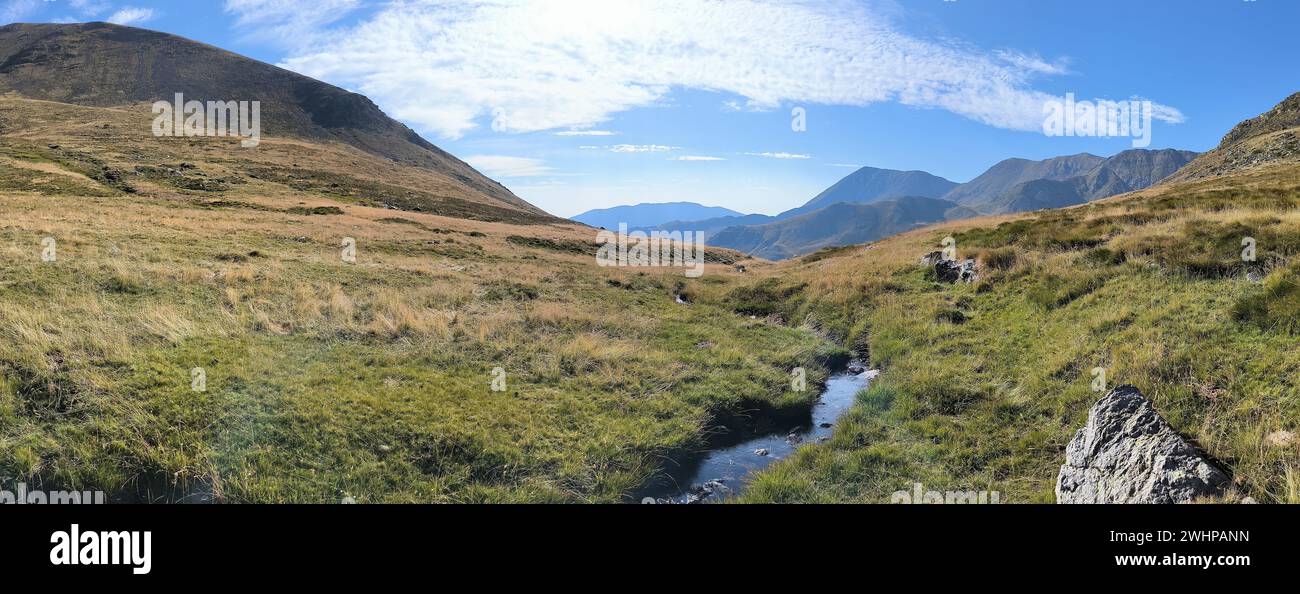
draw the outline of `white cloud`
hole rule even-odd
[[[722,161],[726,160],[725,158],[710,156],[685,155],[670,158],[669,160],[676,161]]]
[[[748,152],[744,155],[780,159],[812,159],[811,155],[783,152]]]
[[[656,152],[667,152],[677,150],[679,147],[652,144],[646,145],[619,144],[608,147],[611,152],[620,153],[633,153]]]
[[[600,136],[612,136],[617,135],[617,132],[602,130],[567,130],[554,133],[558,136],[589,136],[593,137]]]
[[[478,170],[488,176],[495,178],[532,177],[548,175],[552,173],[551,168],[544,165],[543,161],[539,159],[509,156],[485,155],[466,156],[465,161]]]
[[[19,22],[32,14],[41,6],[41,2],[37,0],[7,0],[0,8],[0,25],[8,24],[14,22]]]
[[[1065,63],[1007,49],[983,50],[959,41],[922,39],[903,32],[894,21],[896,11],[850,0],[775,3],[759,0],[662,0],[654,2],[491,0],[464,3],[414,0],[383,4],[356,26],[302,37],[283,65],[296,71],[368,94],[395,116],[447,138],[457,138],[487,118],[494,130],[509,132],[590,128],[627,109],[662,104],[672,88],[688,88],[736,95],[727,109],[771,109],[786,103],[862,106],[882,102],[945,110],[999,128],[1040,131],[1044,101],[1056,98],[1033,87],[1038,78],[1066,73]],[[322,24],[333,5],[354,8],[358,0],[316,0],[309,4],[283,0],[227,0],[226,7],[250,27],[263,25],[252,15],[271,14],[283,22]],[[290,4],[300,5],[299,12],[285,11]]]
[[[225,0],[224,11],[236,16],[235,28],[244,38],[275,43],[286,47],[303,48],[318,44],[328,44],[331,34],[323,29],[341,20],[362,6],[362,0]]]
[[[107,22],[122,25],[130,25],[143,23],[153,19],[155,15],[153,9],[133,7],[125,7],[115,12],[107,18]]]
[[[92,17],[104,13],[112,8],[111,3],[106,0],[69,0],[69,6],[79,15],[85,17]]]

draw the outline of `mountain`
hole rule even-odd
[[[901,197],[894,199],[869,203],[836,203],[808,213],[762,225],[728,227],[707,240],[710,245],[728,248],[769,259],[784,259],[812,252],[825,247],[834,247],[872,241],[931,223],[975,215],[973,211],[949,201],[926,197]]]
[[[442,183],[426,188],[429,198],[399,205],[453,213],[472,211],[460,202],[468,201],[549,221],[550,216],[383,113],[373,102],[361,95],[215,47],[165,33],[104,23],[80,24],[13,24],[0,27],[0,93],[17,93],[25,98],[96,107],[139,107],[145,110],[155,101],[172,101],[175,93],[183,93],[186,101],[261,101],[262,135],[268,139],[291,137],[343,143],[385,160],[433,172]]]
[[[1099,165],[1105,159],[1094,155],[1084,153],[1076,155],[1059,157],[1038,161],[1016,158],[1007,159],[998,163],[976,178],[953,189],[941,198],[961,204],[970,204],[988,200],[1001,195],[1024,183],[1039,180],[1061,180],[1084,174]]]
[[[711,207],[689,202],[671,202],[667,203],[645,203],[590,210],[570,218],[593,227],[602,227],[608,229],[617,229],[620,224],[625,224],[631,229],[653,228],[671,221],[691,221],[724,217],[733,217],[744,216],[740,213],[723,207]]]
[[[1266,165],[1289,164],[1300,162],[1300,92],[1287,98],[1269,111],[1254,118],[1241,122],[1225,135],[1216,148],[1202,155],[1174,176],[1170,181],[1182,181],[1226,174]]]
[[[725,228],[735,226],[745,226],[765,224],[777,220],[775,216],[759,214],[748,214],[750,215],[728,216],[697,220],[674,220],[655,226],[657,230],[672,231],[692,231],[703,232],[709,237]]]
[[[922,171],[901,171],[866,167],[862,167],[831,186],[802,206],[777,215],[777,219],[785,219],[814,211],[836,203],[867,203],[879,200],[906,196],[936,198],[941,197],[959,185],[954,182]]]
[[[1136,149],[1125,151],[1101,161],[1084,174],[1063,179],[1047,178],[1021,183],[991,198],[970,200],[967,205],[989,215],[1069,206],[1150,187],[1174,173],[1196,158],[1198,153],[1171,149],[1157,150]]]

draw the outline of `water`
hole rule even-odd
[[[760,435],[736,444],[708,451],[702,458],[685,465],[669,469],[666,479],[661,486],[649,490],[641,496],[664,503],[692,503],[725,500],[739,494],[755,472],[791,455],[800,447],[819,443],[830,437],[834,424],[855,402],[855,397],[879,372],[875,370],[862,371],[861,366],[855,363],[849,366],[859,373],[850,371],[831,376],[806,422],[789,430]],[[755,453],[765,449],[766,455]]]

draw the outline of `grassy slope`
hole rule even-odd
[[[999,490],[1004,502],[1049,502],[1066,445],[1099,395],[1090,389],[1094,367],[1105,367],[1111,387],[1124,382],[1138,386],[1177,429],[1233,471],[1235,486],[1228,499],[1248,495],[1269,502],[1300,502],[1300,446],[1275,434],[1300,427],[1300,267],[1291,256],[1300,251],[1300,179],[1291,166],[1224,179],[1156,189],[1067,210],[969,221],[917,231],[868,246],[827,252],[767,271],[766,290],[784,317],[818,324],[846,344],[870,348],[872,361],[885,370],[823,447],[809,447],[763,474],[746,497],[751,502],[840,501],[887,502],[891,493],[919,482],[938,490]],[[978,284],[954,286],[933,282],[915,261],[952,233],[963,256],[979,256],[985,277]],[[1248,235],[1258,240],[1258,262],[1243,264],[1241,240]],[[1260,284],[1246,279],[1248,271],[1267,276]]]
[[[747,278],[718,264],[699,280],[685,280],[680,271],[605,269],[577,249],[594,239],[593,231],[575,225],[473,221],[371,207],[356,181],[381,175],[384,182],[430,188],[418,172],[380,162],[347,147],[270,138],[255,152],[240,152],[229,139],[152,139],[146,112],[76,108],[9,98],[0,102],[0,297],[0,479],[54,488],[105,489],[119,500],[301,502],[565,501],[617,501],[657,473],[665,458],[699,449],[723,419],[734,423],[753,412],[806,410],[811,393],[789,392],[789,369],[802,364],[814,380],[826,377],[820,364],[840,350],[813,332],[731,313],[715,305],[673,303],[681,282],[687,294],[729,290]],[[298,184],[304,171],[335,174],[341,187]],[[341,262],[342,237],[357,238],[357,263]],[[41,239],[57,239],[57,261],[41,262]],[[206,369],[207,392],[190,390],[192,367]],[[507,392],[488,389],[498,365],[507,372]],[[267,168],[296,174],[293,180],[256,175]]]

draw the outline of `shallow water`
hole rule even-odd
[[[668,477],[663,485],[644,493],[643,497],[659,503],[689,503],[719,501],[734,497],[742,492],[753,473],[791,455],[801,446],[818,443],[832,434],[834,424],[855,402],[855,395],[867,386],[879,371],[870,370],[859,373],[846,372],[833,375],[827,380],[825,388],[813,408],[809,419],[802,424],[789,430],[760,435],[736,444],[709,451],[700,459],[668,471]],[[756,454],[757,450],[766,450],[766,455]]]

